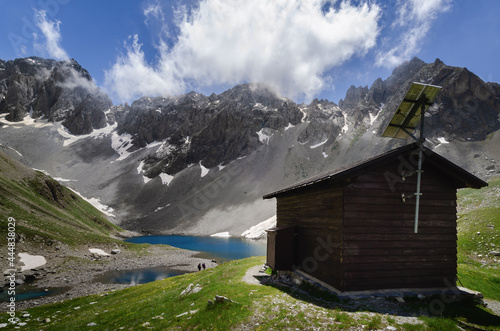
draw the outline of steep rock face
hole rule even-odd
[[[444,76],[440,81],[438,76],[433,83],[443,85],[443,90],[437,99],[438,109],[431,112],[432,118],[430,125],[430,130],[445,136],[460,140],[475,141],[480,141],[486,139],[487,135],[499,129],[500,125],[498,118],[500,111],[500,106],[498,102],[499,97],[494,88],[484,82],[478,77],[465,68],[452,69],[443,65],[440,73]]]
[[[347,130],[346,116],[335,103],[325,100],[314,99],[309,106],[303,106],[302,110],[305,114],[304,121],[308,124],[298,137],[298,141],[302,144],[307,144],[311,146],[319,146],[317,145],[329,141],[332,143],[343,133]]]
[[[477,141],[484,140],[487,135],[499,129],[500,125],[498,118],[500,111],[498,95],[498,84],[486,83],[465,68],[449,67],[438,59],[433,63],[427,64],[415,57],[414,59],[395,68],[391,76],[385,80],[377,79],[370,88],[353,86],[346,92],[346,98],[339,103],[341,109],[352,117],[355,123],[360,123],[370,115],[373,116],[379,110],[385,110],[381,118],[387,123],[401,101],[412,82],[420,82],[444,87],[435,101],[435,105],[431,107],[426,115],[426,137],[431,138],[446,137],[453,140],[466,141]]]
[[[94,84],[88,72],[84,69],[74,60],[64,61],[47,60],[36,57],[29,57],[0,63],[0,113],[8,113],[6,119],[10,121],[21,121],[29,112],[34,119],[42,117],[52,121],[62,121],[64,126],[73,134],[88,134],[94,129],[103,128],[107,123],[105,112],[111,107],[112,103],[108,96],[98,89]]]
[[[390,77],[385,80],[378,78],[371,86],[359,87],[351,86],[346,93],[345,99],[340,99],[339,104],[340,108],[352,117],[355,123],[359,123],[366,119],[370,118],[369,114],[375,116],[380,110],[381,106],[387,103],[389,99],[397,93],[401,86],[406,83],[417,73],[421,70],[425,63],[417,58],[415,58],[410,61],[402,64],[394,69]]]
[[[125,107],[119,121],[118,130],[120,134],[129,133],[136,149],[155,142],[162,142],[161,148],[144,159],[147,176],[153,177],[161,173],[175,174],[189,165],[201,162],[207,168],[228,163],[253,151],[263,144],[258,134],[265,135],[264,131],[270,134],[275,130],[300,123],[303,115],[297,105],[291,101],[277,97],[271,92],[259,86],[239,85],[219,95],[214,94],[209,97],[194,92],[175,98],[142,98],[136,101],[129,107]]]

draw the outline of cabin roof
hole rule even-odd
[[[381,165],[385,162],[397,159],[400,155],[408,153],[419,148],[418,143],[413,143],[395,149],[371,158],[366,159],[311,178],[307,180],[268,194],[263,196],[263,199],[268,199],[276,197],[282,194],[287,193],[322,182],[329,180],[343,180],[351,178],[355,176],[372,166]],[[469,187],[474,188],[480,188],[488,185],[487,183],[444,157],[423,146],[424,158],[424,164],[428,163],[456,180],[460,184],[457,188]]]

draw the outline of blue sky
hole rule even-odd
[[[113,0],[22,0],[18,1],[0,0],[0,58],[6,60],[33,55],[61,60],[73,58],[89,71],[96,83],[110,95],[115,103],[130,102],[141,96],[176,95],[194,90],[206,94],[219,93],[239,83],[250,82],[265,83],[282,95],[298,102],[308,102],[315,97],[339,102],[350,85],[370,86],[377,77],[387,78],[395,66],[416,56],[429,63],[438,58],[452,66],[466,67],[486,81],[500,82],[500,0],[375,0],[365,1],[285,0],[187,0],[171,1],[151,0],[135,1]]]

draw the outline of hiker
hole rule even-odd
[[[205,263],[202,263],[202,266],[205,271],[206,267]]]
[[[198,270],[201,271],[201,265],[199,262],[198,266]]]

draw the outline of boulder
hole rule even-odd
[[[181,297],[184,296],[191,294],[197,293],[201,291],[202,289],[202,287],[198,284],[195,285],[191,284],[186,288],[186,289],[182,291],[180,295]]]

